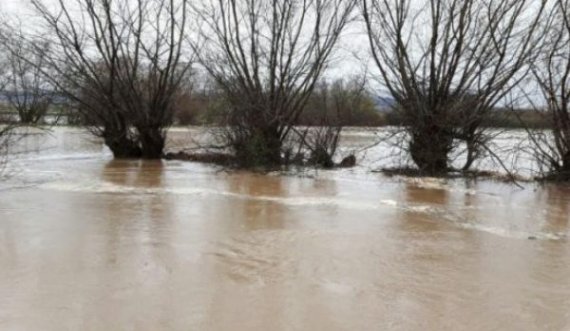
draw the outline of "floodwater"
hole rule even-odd
[[[408,330],[570,330],[570,188],[524,184],[523,190],[513,185],[488,181],[390,178],[369,171],[370,166],[332,171],[275,172],[267,174],[227,171],[209,165],[178,162],[113,161],[101,144],[77,129],[57,129],[51,134],[33,136],[20,143],[22,152],[10,163],[9,176],[0,186],[0,330]],[[373,136],[352,132],[347,139],[347,149],[372,143]],[[172,133],[171,147],[179,146],[190,133],[179,129]]]

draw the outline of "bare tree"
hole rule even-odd
[[[541,58],[532,67],[533,76],[538,85],[543,98],[541,102],[534,101],[531,94],[529,99],[537,112],[546,118],[551,130],[528,130],[533,152],[541,171],[541,175],[547,178],[559,180],[570,180],[570,46],[570,0],[556,0],[550,16],[549,32],[545,36],[545,46]]]
[[[5,19],[1,10],[2,9],[0,6],[0,110],[4,107],[5,92],[5,88],[8,80],[7,79],[8,56],[9,54],[8,49],[5,47],[6,43],[6,36],[7,38]]]
[[[200,51],[199,60],[222,90],[229,106],[224,116],[224,122],[229,125],[223,137],[242,165],[273,165],[282,163],[283,144],[289,136],[319,78],[329,62],[334,48],[343,30],[351,19],[355,1],[349,0],[285,0],[281,1],[259,0],[205,0],[193,7],[203,24],[200,30],[200,45],[194,44],[195,49]]]
[[[3,109],[2,100],[4,97],[5,86],[7,82],[6,77],[6,70],[8,62],[8,52],[5,48],[5,40],[6,34],[3,14],[0,10],[0,109]],[[0,124],[0,175],[2,174],[7,161],[7,157],[9,153],[9,148],[12,142],[12,138],[13,126],[11,125]]]
[[[61,92],[74,103],[81,114],[90,125],[90,130],[96,135],[102,137],[116,157],[161,158],[165,144],[166,132],[172,121],[176,90],[189,73],[191,61],[182,45],[187,23],[187,0],[58,0],[52,5],[43,0],[31,0],[32,5],[42,22],[35,37],[24,37],[28,41],[41,39],[44,43],[50,43],[49,52],[37,46],[33,48],[38,56],[43,56],[45,68],[41,69],[43,74],[54,71],[55,75],[46,75]]]
[[[4,76],[4,87],[2,90],[8,106],[11,110],[15,110],[19,117],[19,122],[26,125],[34,124],[38,124],[47,113],[54,100],[56,94],[49,79],[44,75],[44,60],[45,56],[49,50],[49,45],[39,42],[36,46],[42,52],[32,52],[26,48],[21,40],[13,40],[12,46],[12,51],[7,54],[6,72]]]
[[[380,72],[381,82],[390,92],[396,101],[396,111],[400,113],[408,139],[404,147],[421,172],[432,174],[446,173],[451,167],[450,156],[466,143],[468,156],[463,169],[468,169],[487,148],[488,137],[482,124],[511,89],[524,77],[535,54],[536,39],[540,36],[539,23],[546,6],[546,1],[512,0],[362,0],[361,5],[374,61]]]

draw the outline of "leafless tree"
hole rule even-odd
[[[570,0],[556,0],[550,16],[549,32],[545,36],[545,45],[541,58],[532,66],[532,73],[542,95],[542,101],[534,101],[531,94],[529,99],[537,112],[546,118],[551,130],[538,130],[528,129],[533,152],[539,165],[543,177],[559,180],[570,180],[570,46]]]
[[[179,86],[188,75],[192,63],[182,45],[187,25],[187,0],[58,0],[52,3],[42,0],[30,0],[41,22],[33,40],[40,39],[51,46],[48,52],[37,46],[33,48],[37,54],[43,56],[45,69],[41,69],[43,73],[54,72],[52,82],[65,96],[76,104],[76,108],[90,125],[91,132],[102,138],[116,157],[161,158],[165,143],[166,131],[172,122],[175,94]],[[32,37],[24,37],[28,42]]]
[[[215,80],[222,91],[229,106],[224,115],[228,128],[223,136],[225,141],[233,151],[238,161],[245,165],[273,165],[282,163],[283,144],[289,136],[319,78],[327,66],[341,33],[352,17],[355,1],[349,0],[285,0],[281,1],[263,0],[205,0],[194,5],[194,11],[203,24],[200,30],[200,44],[194,44],[195,49],[200,50],[199,57],[201,63]]]
[[[8,59],[9,53],[7,48],[5,47],[7,34],[6,31],[6,25],[4,22],[3,14],[0,10],[0,107],[3,106],[4,93],[7,82],[8,82],[7,77]]]
[[[6,71],[3,76],[4,82],[2,91],[9,109],[16,111],[19,117],[19,122],[26,125],[34,124],[38,124],[47,113],[54,100],[56,94],[49,79],[43,73],[45,56],[49,50],[49,45],[40,43],[36,45],[37,49],[42,49],[42,52],[32,52],[26,48],[22,40],[14,40],[12,44],[12,52],[8,52],[6,62]]]
[[[528,64],[534,60],[536,41],[541,36],[539,23],[548,1],[511,0],[361,0],[361,6],[374,61],[380,72],[380,81],[390,92],[394,98],[408,138],[404,147],[421,172],[432,174],[446,173],[451,167],[450,156],[461,146],[467,146],[467,160],[463,168],[468,169],[487,148],[488,137],[482,124],[500,101],[528,73]]]
[[[5,39],[4,39],[6,35],[5,30],[4,17],[2,12],[0,10],[0,97],[3,97],[4,92],[7,81],[5,78],[6,76],[6,70],[8,62],[8,52],[5,48]],[[12,125],[0,124],[0,175],[2,174],[7,161],[7,157],[9,153],[9,148],[12,141],[11,136],[12,138],[13,127]],[[0,98],[0,109],[2,109],[2,102]]]

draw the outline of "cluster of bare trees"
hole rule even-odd
[[[232,0],[191,3],[187,0],[88,0],[58,1],[30,0],[37,17],[36,28],[28,27],[2,34],[10,53],[11,74],[8,80],[13,90],[10,106],[20,113],[22,122],[35,123],[48,111],[55,91],[63,96],[95,135],[102,137],[116,157],[158,158],[162,156],[167,130],[173,120],[173,109],[192,93],[184,92],[191,74],[194,55],[213,79],[226,105],[221,123],[229,127],[225,132],[225,140],[240,162],[246,164],[281,164],[285,143],[290,136],[346,25],[351,21],[356,1],[287,0],[278,2],[262,0],[242,1]],[[198,22],[188,29],[189,14]]]
[[[293,150],[307,152],[312,163],[329,167],[339,142],[343,119],[339,117],[340,109],[359,109],[365,106],[366,85],[326,86],[320,83],[347,26],[362,22],[377,72],[375,79],[395,100],[394,108],[406,137],[401,147],[421,172],[427,174],[444,174],[454,169],[469,170],[483,155],[494,155],[489,144],[492,137],[486,124],[499,107],[508,108],[504,103],[516,88],[534,81],[545,99],[539,111],[551,120],[552,132],[529,131],[537,159],[549,172],[567,174],[570,170],[570,121],[568,107],[570,96],[570,35],[569,0],[233,0],[57,0],[53,3],[43,0],[30,0],[41,25],[4,36],[9,50],[7,84],[16,92],[11,106],[18,111],[22,122],[36,123],[53,103],[54,91],[64,96],[97,136],[102,137],[116,157],[161,158],[165,146],[166,131],[173,122],[174,108],[194,105],[191,80],[196,65],[206,72],[221,106],[217,113],[223,143],[242,165],[278,165],[291,159]],[[314,122],[320,129],[307,130],[296,127],[313,108],[327,109],[326,115]],[[464,154],[462,165],[456,164],[451,157]]]

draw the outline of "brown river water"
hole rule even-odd
[[[398,178],[371,172],[372,161],[353,169],[326,171],[296,171],[261,174],[223,170],[211,165],[173,161],[154,162],[114,161],[99,142],[77,129],[61,128],[47,135],[35,135],[20,143],[21,153],[11,160],[6,179],[0,184],[0,330],[409,330],[570,330],[570,189],[560,186],[514,185],[485,180],[478,181]],[[347,135],[345,149],[372,144],[374,136],[356,130]],[[179,147],[191,132],[174,130],[170,147]],[[367,152],[370,159],[379,159],[383,150]]]

